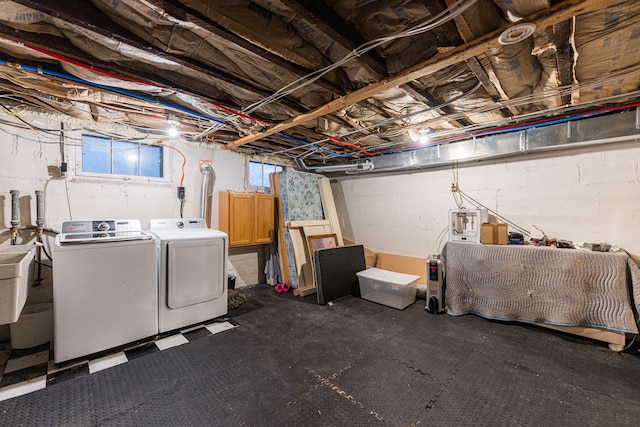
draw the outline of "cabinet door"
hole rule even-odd
[[[255,200],[254,195],[249,193],[230,193],[230,202],[229,213],[230,217],[229,226],[229,245],[246,245],[253,244],[254,234],[254,222]]]
[[[271,243],[273,241],[275,220],[274,201],[274,196],[263,194],[256,194],[255,209],[255,244]]]

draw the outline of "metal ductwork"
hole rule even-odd
[[[307,166],[302,159],[296,158],[295,160],[296,166],[300,169],[307,171],[319,173],[339,172],[354,173],[372,170],[374,167],[370,159],[360,160],[356,162],[352,163],[339,164],[322,166]]]
[[[576,120],[558,124],[529,128],[524,130],[473,138],[456,142],[439,144],[401,153],[372,157],[366,160],[368,169],[358,168],[358,162],[332,169],[330,166],[304,168],[318,172],[335,172],[342,171],[348,174],[422,169],[445,166],[455,162],[460,163],[555,150],[567,149],[590,145],[604,144],[627,141],[640,140],[640,107],[630,111]]]
[[[211,164],[207,162],[203,161],[200,164],[200,171],[203,175],[202,181],[201,198],[201,207],[200,218],[206,219],[205,217],[207,212],[208,202],[208,194],[209,190],[210,182],[212,178],[213,170]]]

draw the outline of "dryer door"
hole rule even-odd
[[[216,299],[222,297],[225,289],[224,266],[226,262],[225,253],[224,239],[204,239],[188,241],[172,241],[167,244],[167,262],[166,266],[167,288],[167,305],[171,310]]]

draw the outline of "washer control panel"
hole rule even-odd
[[[84,220],[80,221],[67,221],[63,222],[60,237],[60,244],[73,243],[89,243],[105,241],[118,241],[148,239],[152,237],[142,231],[139,220]]]

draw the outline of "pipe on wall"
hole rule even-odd
[[[10,190],[11,198],[11,229],[12,235],[11,242],[12,246],[17,244],[17,229],[20,223],[19,198],[19,190]]]
[[[206,220],[205,216],[207,211],[207,197],[209,184],[213,170],[209,162],[202,161],[200,164],[200,170],[203,175],[202,183],[201,200],[201,208],[200,217]]]

